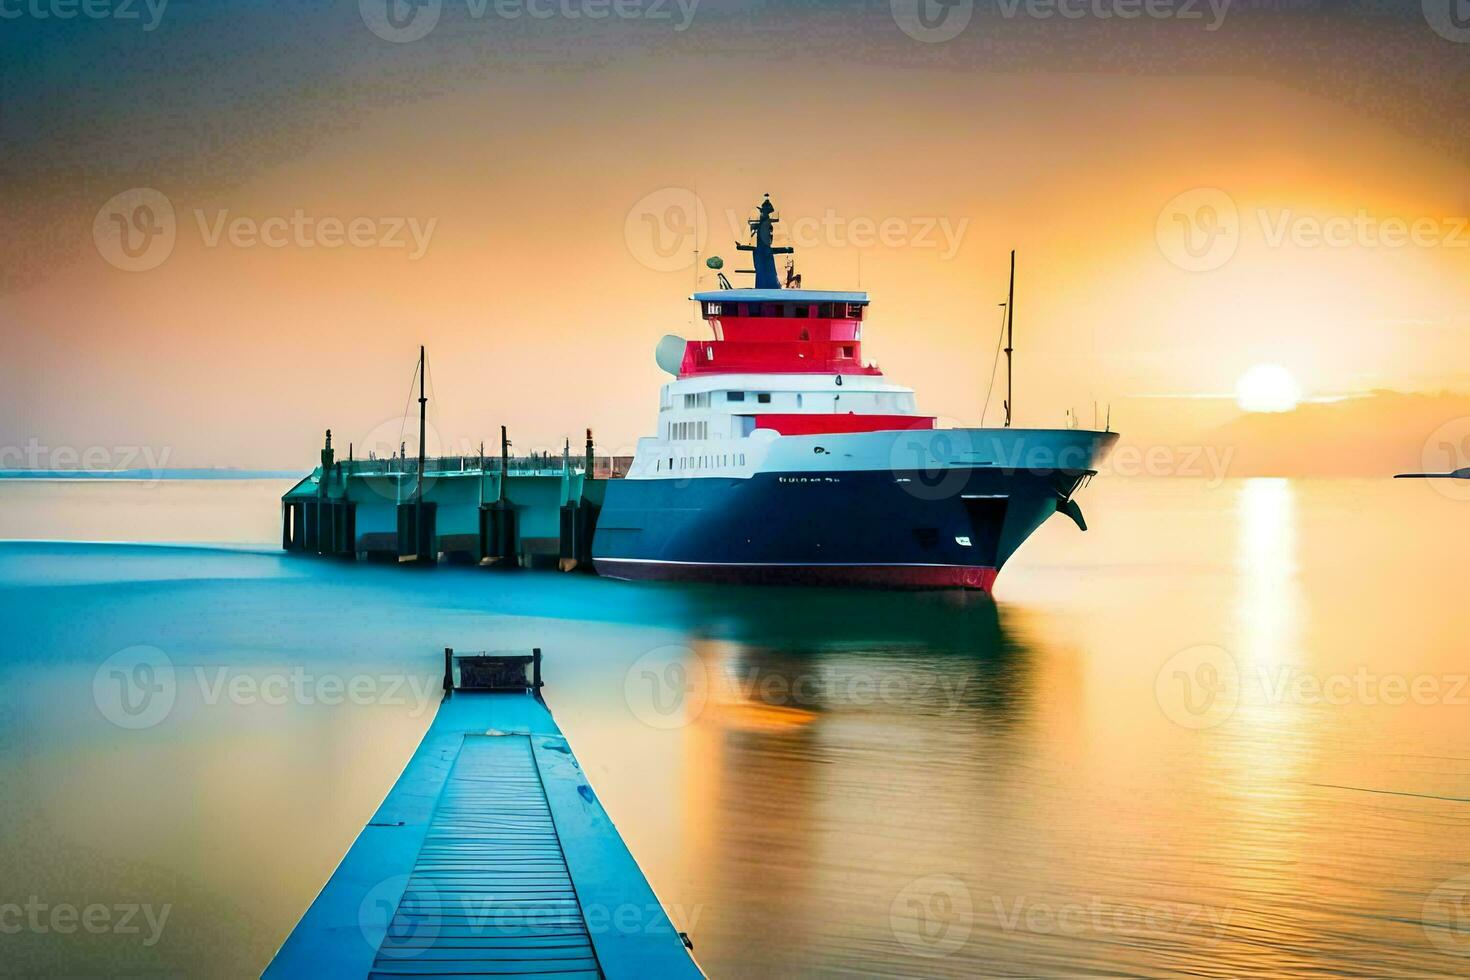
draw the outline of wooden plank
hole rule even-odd
[[[457,692],[446,699],[399,779],[264,973],[268,978],[464,976],[591,977],[702,976],[588,784],[544,703],[530,692]],[[638,929],[620,931],[609,916],[621,905],[643,910]]]

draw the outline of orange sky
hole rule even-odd
[[[1016,385],[1019,424],[1058,425],[1070,405],[1089,423],[1093,400],[1112,405],[1113,425],[1138,439],[1188,439],[1234,414],[1231,401],[1138,396],[1227,394],[1246,367],[1268,361],[1289,367],[1309,395],[1470,387],[1470,228],[1455,233],[1454,218],[1470,213],[1470,170],[1460,153],[1372,113],[1275,81],[1241,77],[977,70],[944,62],[883,67],[669,45],[630,59],[536,69],[512,57],[445,73],[380,104],[354,103],[345,123],[271,149],[237,172],[136,168],[75,187],[44,237],[64,243],[46,267],[0,296],[8,349],[2,442],[168,447],[171,465],[307,467],[328,425],[344,444],[397,426],[419,342],[429,345],[435,428],[448,446],[472,445],[507,423],[519,449],[548,448],[592,425],[605,452],[627,447],[652,426],[660,377],[651,352],[661,334],[690,331],[691,269],[648,269],[648,243],[626,233],[631,209],[662,187],[691,191],[708,211],[711,251],[738,267],[727,224],[770,191],[789,229],[828,221],[796,255],[807,287],[867,289],[874,300],[864,350],[895,380],[917,387],[921,408],[962,424],[977,422],[994,349],[1008,248],[1019,249]],[[222,212],[256,221],[300,211],[311,217],[407,218],[433,230],[419,259],[405,249],[207,244],[207,228]],[[110,265],[92,244],[92,216],[113,193],[140,185],[162,192],[176,211],[176,246],[157,268],[128,273]],[[1204,272],[1179,268],[1157,226],[1169,201],[1190,188],[1220,188],[1239,209],[1239,244],[1229,262]],[[1273,228],[1357,216],[1433,220],[1443,240],[1423,246],[1272,244]],[[213,137],[187,127],[157,132],[183,160]],[[899,229],[887,245],[851,241],[854,218]],[[43,185],[70,180],[60,169],[31,175]],[[12,237],[11,248],[43,235],[33,224]]]

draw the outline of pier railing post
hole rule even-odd
[[[542,675],[541,671],[542,657],[542,653],[540,648],[533,648],[532,653],[532,666],[533,670],[532,685],[532,693],[539,698],[542,685]]]
[[[443,684],[445,695],[447,696],[451,694],[453,689],[453,649],[447,646],[444,651],[445,661],[445,668]]]

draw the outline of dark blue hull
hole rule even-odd
[[[1085,474],[1079,470],[1036,473],[981,466],[928,472],[881,470],[760,474],[748,479],[610,480],[592,547],[597,572],[615,578],[807,584],[844,584],[918,588],[968,588],[989,591],[998,570],[1021,543],[1069,497]]]

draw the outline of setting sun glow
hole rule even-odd
[[[1236,383],[1235,392],[1237,403],[1242,410],[1249,412],[1286,412],[1296,408],[1302,397],[1301,387],[1291,373],[1285,368],[1276,364],[1257,364],[1242,374]]]

